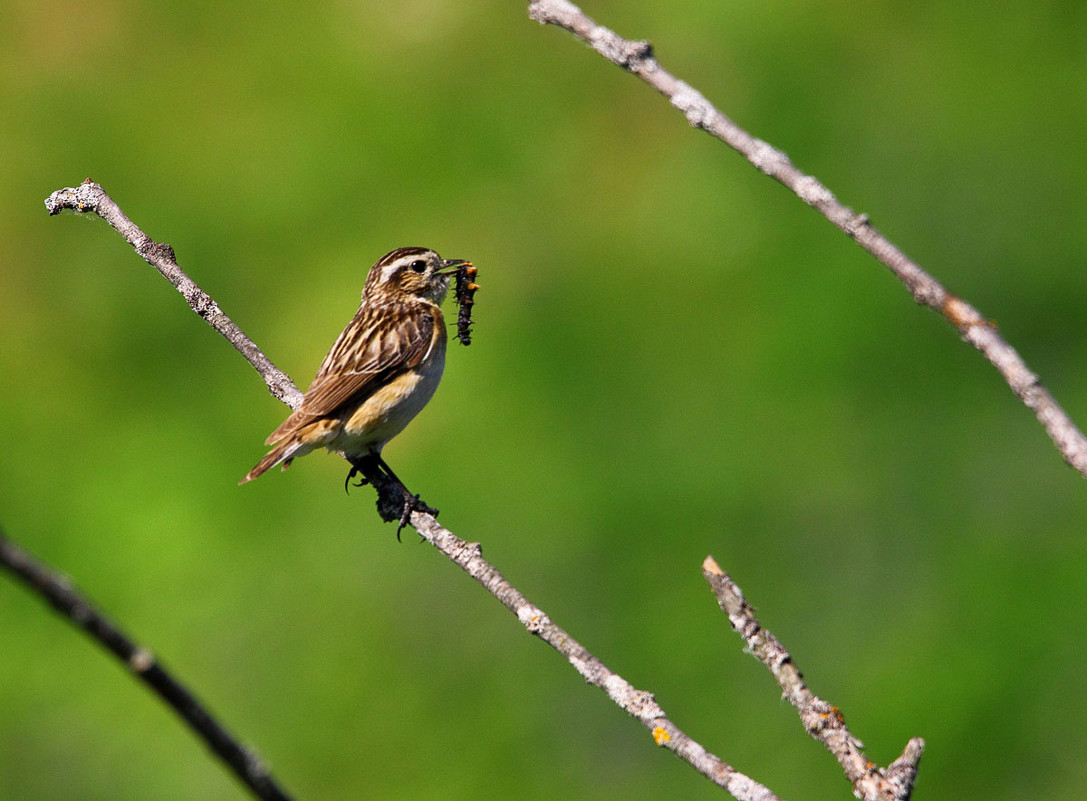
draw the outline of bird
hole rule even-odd
[[[420,247],[400,247],[382,256],[369,270],[356,314],[329,350],[297,409],[269,435],[265,444],[273,447],[239,483],[253,480],[278,464],[285,470],[293,460],[321,447],[343,454],[352,466],[346,482],[360,473],[372,484],[375,475],[398,486],[405,498],[401,529],[414,509],[437,513],[409,492],[381,456],[383,447],[406,427],[434,395],[444,369],[447,338],[446,327],[440,306],[448,291],[452,275],[473,266],[464,259],[443,259],[434,250]]]

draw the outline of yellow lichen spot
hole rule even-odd
[[[658,726],[653,729],[653,736],[656,743],[659,746],[663,745],[672,739],[671,737],[663,727]]]
[[[719,576],[724,575],[724,571],[720,567],[716,561],[712,556],[707,556],[702,566],[704,571],[713,575],[717,575]]]

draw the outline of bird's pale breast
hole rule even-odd
[[[379,453],[384,444],[401,432],[432,398],[440,381],[444,368],[445,357],[444,348],[435,346],[431,355],[415,369],[404,373],[390,381],[372,394],[345,422],[341,434],[330,448],[351,453]]]

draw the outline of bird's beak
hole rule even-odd
[[[443,275],[451,275],[458,271],[461,267],[468,267],[472,266],[470,261],[459,259],[443,259],[440,267],[436,272]]]

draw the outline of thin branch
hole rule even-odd
[[[65,577],[54,572],[12,543],[0,529],[0,565],[22,581],[47,601],[63,616],[116,656],[129,671],[163,699],[258,798],[274,801],[288,801],[289,797],[277,784],[256,753],[242,745],[220,725],[198,700],[157,661],[151,652],[135,643],[113,623],[107,619],[73,588]]]
[[[657,745],[667,748],[716,784],[727,790],[735,799],[769,801],[778,798],[770,790],[736,770],[692,739],[675,725],[656,702],[652,693],[637,689],[611,670],[556,624],[540,609],[531,603],[482,557],[480,545],[462,540],[441,526],[429,515],[413,513],[411,522],[421,536],[472,577],[515,615],[528,632],[538,637],[564,656],[587,682],[605,691],[613,702],[649,729]]]
[[[495,568],[482,557],[480,546],[460,539],[438,524],[433,515],[417,511],[411,513],[411,525],[432,545],[471,576],[512,612],[529,632],[539,637],[564,656],[587,681],[605,691],[615,703],[650,729],[656,743],[670,750],[716,784],[724,788],[740,801],[776,801],[777,797],[767,788],[736,770],[692,739],[669,720],[651,693],[634,688],[620,676],[611,671],[507,582]],[[146,260],[158,269],[178,288],[197,286],[178,268],[171,251],[164,270],[146,253],[159,254],[166,246],[156,245],[126,217],[100,186],[88,180],[78,188],[66,188],[53,193],[45,203],[51,215],[65,208],[81,213],[108,213],[110,222]],[[201,298],[199,304],[189,303],[196,312],[245,353],[236,343],[240,341],[249,344],[260,359],[247,358],[264,377],[274,395],[287,403],[275,390],[269,376],[280,376],[289,381],[231,322],[226,331],[200,310],[212,307],[217,311],[216,321],[225,319],[212,299],[197,289]],[[398,519],[400,506],[393,515],[378,484],[378,511],[385,520]]]
[[[865,801],[909,801],[924,743],[920,738],[911,739],[902,755],[886,769],[879,768],[865,756],[863,743],[848,730],[840,709],[815,696],[806,685],[790,654],[776,637],[759,623],[739,588],[711,557],[707,557],[703,565],[703,574],[733,628],[744,640],[748,650],[765,665],[777,681],[786,699],[794,706],[807,732],[826,747],[837,760],[854,788],[854,794]]]
[[[263,378],[272,395],[294,409],[301,404],[302,394],[287,375],[278,369],[228,316],[222,312],[217,303],[181,270],[177,263],[173,249],[169,244],[155,242],[130,220],[99,185],[88,179],[77,187],[61,189],[51,194],[44,202],[50,216],[69,210],[79,213],[94,213],[110,224],[135,250],[141,257],[160,272],[181,294],[195,313],[226,338]]]
[[[968,303],[948,292],[943,286],[870,225],[866,214],[858,214],[838,201],[824,184],[795,168],[786,154],[743,130],[711,104],[699,91],[662,68],[648,42],[627,40],[585,16],[579,8],[566,0],[531,0],[528,15],[539,23],[555,25],[567,30],[610,61],[636,75],[666,97],[685,116],[691,126],[706,131],[743,155],[753,166],[792,190],[803,201],[818,210],[834,225],[858,243],[903,282],[915,300],[940,314],[996,367],[1017,397],[1035,414],[1067,463],[1087,477],[1087,439],[1012,347],[1000,336],[994,324]]]

